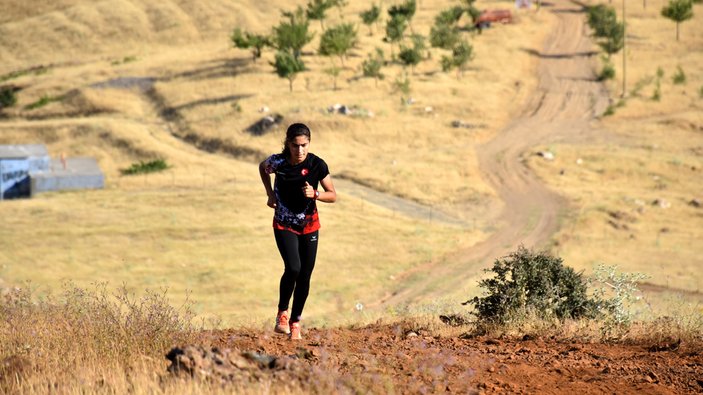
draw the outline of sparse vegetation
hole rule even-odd
[[[602,68],[601,71],[598,76],[598,80],[601,81],[610,80],[614,78],[615,76],[615,69],[613,65],[609,61],[605,60]]]
[[[10,86],[2,86],[0,89],[0,109],[14,106],[17,102],[17,98],[14,87]]]
[[[677,70],[672,77],[672,81],[674,85],[678,85],[685,84],[686,82],[686,75],[681,67],[682,66],[677,66]]]
[[[26,69],[12,72],[0,76],[0,83],[10,80],[22,77],[28,75],[39,75],[47,73],[50,69],[48,67],[40,66],[37,66]]]
[[[34,110],[45,106],[53,102],[55,102],[60,101],[64,99],[64,96],[60,95],[61,96],[50,96],[45,94],[41,98],[34,102],[29,104],[24,108],[27,110]]]
[[[167,169],[170,167],[164,159],[156,159],[149,161],[141,161],[132,164],[129,168],[124,169],[120,170],[123,175],[132,175],[152,173],[162,171]]]
[[[368,58],[362,63],[362,70],[364,77],[369,77],[374,78],[376,86],[379,80],[385,78],[381,71],[381,69],[385,62],[384,57],[383,50],[377,47],[374,54],[369,54]]]
[[[320,25],[322,30],[325,30],[324,23],[326,16],[327,11],[334,6],[334,3],[328,0],[310,0],[307,5],[306,11],[306,15],[309,20],[320,20]]]

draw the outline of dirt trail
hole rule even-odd
[[[567,201],[556,192],[544,186],[522,161],[535,147],[562,141],[578,141],[594,137],[598,133],[589,123],[608,106],[607,93],[602,85],[595,81],[592,44],[589,38],[582,6],[562,0],[542,9],[557,16],[556,27],[548,37],[542,51],[526,50],[539,58],[539,86],[522,109],[521,114],[492,140],[477,148],[481,173],[495,189],[503,204],[502,211],[494,214],[496,230],[488,239],[467,250],[457,252],[439,261],[428,263],[403,274],[400,278],[405,284],[403,289],[389,295],[382,301],[382,305],[410,304],[421,298],[427,300],[459,290],[467,283],[466,274],[475,275],[480,267],[484,267],[498,257],[504,256],[521,244],[527,247],[542,247],[558,229],[560,216],[567,208]]]
[[[201,333],[200,343],[224,349],[250,351],[289,360],[290,364],[278,364],[280,370],[273,369],[271,388],[278,388],[297,376],[308,392],[335,393],[449,393],[475,394],[484,393],[551,394],[577,393],[584,394],[673,394],[700,393],[703,389],[703,353],[699,344],[673,339],[643,341],[632,344],[603,344],[584,341],[526,336],[516,339],[504,337],[438,336],[410,321],[393,324],[376,324],[363,327],[305,330],[303,341],[291,341],[284,336],[258,330],[230,329]],[[254,372],[260,377],[267,372]]]

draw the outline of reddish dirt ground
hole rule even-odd
[[[202,342],[213,346],[260,353],[275,357],[291,357],[306,373],[301,381],[304,389],[318,390],[315,377],[333,376],[335,389],[360,393],[504,393],[549,394],[577,393],[584,394],[617,393],[687,394],[703,392],[703,347],[684,343],[671,345],[661,344],[605,344],[530,337],[516,339],[461,335],[451,337],[435,336],[422,329],[414,329],[407,323],[377,324],[359,328],[309,329],[301,341],[291,341],[284,335],[254,330],[232,329],[202,333]]]

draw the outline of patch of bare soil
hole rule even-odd
[[[585,394],[616,393],[621,394],[648,393],[671,394],[700,393],[703,389],[703,348],[699,345],[676,342],[669,344],[604,344],[526,336],[521,339],[461,336],[449,337],[433,335],[408,323],[376,324],[358,328],[310,329],[305,332],[303,341],[291,341],[284,335],[245,329],[228,329],[201,333],[202,343],[220,350],[237,350],[235,361],[241,360],[245,371],[253,361],[260,361],[255,373],[259,379],[265,374],[276,385],[286,386],[300,383],[304,390],[332,390],[336,392],[407,393],[449,392],[466,393],[574,393]],[[229,377],[241,377],[241,370]]]

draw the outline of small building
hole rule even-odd
[[[50,159],[47,149],[44,145],[0,145],[0,200],[24,197],[30,197],[40,192],[74,189],[99,189],[104,187],[104,176],[95,159],[86,157],[78,158],[70,158]]]
[[[50,166],[50,159],[46,146],[39,144],[33,145],[0,145],[0,199],[6,199],[31,196],[31,191],[30,172],[37,171],[48,170]]]

